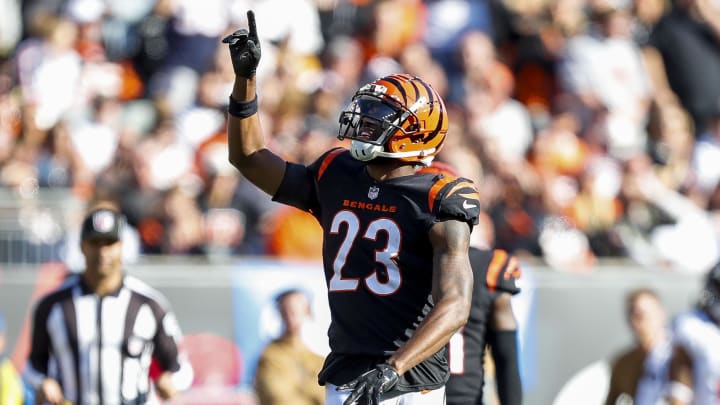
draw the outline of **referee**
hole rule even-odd
[[[181,331],[165,297],[141,281],[124,273],[121,260],[122,243],[120,237],[125,221],[113,203],[98,203],[90,210],[82,223],[81,236],[81,250],[85,258],[86,269],[80,274],[70,276],[59,288],[41,299],[34,308],[31,353],[23,375],[35,389],[36,403],[87,405],[135,405],[152,403],[153,395],[149,372],[150,365],[154,361],[162,372],[154,382],[156,392],[163,399],[171,398],[177,391],[190,387],[193,376],[192,369],[178,348]]]

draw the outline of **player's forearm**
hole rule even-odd
[[[414,335],[387,361],[401,374],[405,372],[429,357],[443,347],[457,330],[464,326],[468,319],[471,303],[473,276],[467,256],[444,253],[437,256],[436,270],[433,280],[433,291],[434,307],[420,324]]]
[[[398,372],[402,374],[429,357],[446,345],[452,335],[466,323],[469,309],[464,296],[458,296],[451,298],[447,298],[437,303],[425,319],[419,326],[413,337],[400,348],[396,352],[388,361]]]
[[[518,352],[516,330],[504,330],[500,331],[492,331],[489,335],[489,341],[491,348],[492,356],[495,364],[498,395],[502,405],[518,405],[522,403],[522,387],[519,370],[518,359]]]
[[[241,118],[230,113],[228,114],[229,158],[230,162],[236,167],[242,171],[244,166],[248,165],[251,161],[250,157],[265,146],[265,141],[261,129],[259,118],[257,113],[251,115],[247,117]],[[231,97],[236,102],[243,103],[252,101],[256,96],[256,78],[249,79],[237,77],[235,81]]]
[[[473,285],[473,275],[467,253],[470,228],[464,223],[453,221],[445,221],[432,226],[429,234],[434,251],[434,258],[432,288],[434,307],[420,324],[414,334],[388,361],[401,375],[441,349],[458,329],[465,325],[469,315]]]
[[[285,161],[266,148],[258,114],[258,112],[247,117],[241,118],[228,113],[228,138],[229,162],[235,167],[249,180],[258,187],[270,195],[274,195],[280,185],[285,169]],[[255,78],[249,79],[238,77],[235,82],[232,97],[237,102],[246,102],[255,98]]]

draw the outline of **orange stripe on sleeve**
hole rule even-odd
[[[329,153],[323,160],[317,174],[317,180],[319,181],[322,176],[329,165],[338,155],[344,151],[345,150],[341,148],[337,148]]]
[[[480,200],[480,196],[478,192],[474,192],[469,194],[465,193],[457,194],[460,196],[467,199],[471,199]]]
[[[499,249],[493,250],[493,256],[491,261],[488,266],[488,271],[486,277],[487,284],[490,291],[493,292],[495,291],[497,284],[497,280],[498,276],[502,269],[505,264],[508,255],[506,251]]]
[[[449,177],[444,177],[439,180],[432,186],[428,192],[428,204],[430,212],[433,212],[434,202],[436,197],[439,191],[447,184],[456,179],[455,178]]]
[[[474,190],[475,190],[473,183],[466,181],[461,181],[453,187],[447,195],[450,196],[456,192],[464,188],[470,188]]]

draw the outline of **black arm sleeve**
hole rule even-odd
[[[47,328],[47,322],[51,306],[46,300],[42,300],[36,307],[34,311],[31,338],[31,345],[28,359],[29,363],[36,373],[47,375],[48,369],[48,363],[50,355],[51,345],[50,337]]]
[[[488,337],[493,359],[495,363],[497,387],[501,405],[518,405],[522,404],[522,386],[520,378],[518,363],[518,351],[515,330],[505,330],[495,331],[491,330]]]
[[[163,308],[157,304],[153,308],[157,323],[157,331],[153,339],[154,347],[153,356],[157,361],[162,371],[177,372],[180,368],[178,342],[182,337],[177,321],[173,313],[169,309]]]

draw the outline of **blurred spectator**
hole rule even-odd
[[[712,116],[717,111],[720,98],[720,76],[714,73],[720,71],[720,7],[711,0],[676,0],[672,2],[671,10],[660,19],[651,32],[649,45],[657,49],[662,57],[668,82],[683,106],[692,116],[697,136],[704,132]]]
[[[323,232],[321,227],[312,215],[292,207],[283,206],[278,208],[268,220],[267,231],[267,250],[272,256],[289,259],[322,260]]]
[[[312,317],[309,299],[301,290],[292,289],[283,292],[277,296],[276,301],[277,308],[282,320],[283,328],[282,334],[263,349],[259,359],[254,380],[254,386],[260,405],[281,405],[285,404],[310,405],[321,405],[325,403],[325,395],[324,388],[317,383],[317,376],[323,364],[323,357],[313,351],[303,342],[302,333],[304,324]]]
[[[456,55],[458,42],[470,31],[477,31],[485,33],[492,38],[495,30],[494,25],[498,23],[502,24],[501,19],[494,19],[493,8],[498,3],[491,1],[475,1],[463,0],[459,1],[445,0],[431,0],[425,2],[427,6],[427,25],[423,34],[423,39],[431,51],[434,58],[442,63],[444,68],[452,77],[462,69],[457,63]]]
[[[587,272],[592,270],[595,263],[596,256],[592,250],[587,235],[576,228],[571,223],[567,222],[567,218],[556,216],[547,216],[543,224],[539,236],[539,244],[541,248],[543,258],[552,269],[560,271],[571,272]]]
[[[56,124],[61,117],[71,108],[75,101],[74,97],[77,93],[82,67],[80,56],[73,48],[78,37],[78,27],[71,20],[61,17],[45,16],[39,26],[42,30],[40,38],[30,37],[21,42],[16,52],[17,73],[30,126],[26,128],[25,137],[37,136],[38,131],[44,131]],[[56,80],[59,76],[63,80]]]
[[[22,405],[24,398],[23,384],[19,376],[17,371],[9,358],[5,354],[6,343],[7,325],[4,315],[0,312],[0,404],[5,405]]]
[[[622,172],[618,163],[608,157],[594,157],[587,162],[586,168],[581,176],[578,192],[569,207],[568,214],[574,225],[588,237],[588,241],[593,252],[599,256],[614,257],[623,255],[624,252],[621,241],[614,231],[613,226],[620,218],[622,214],[622,206],[619,196],[622,183]]]
[[[360,84],[400,70],[424,77],[447,99],[454,134],[440,155],[445,161],[462,161],[461,172],[479,185],[484,205],[497,228],[497,245],[513,254],[547,255],[559,239],[572,244],[589,264],[592,257],[627,256],[651,268],[702,267],[712,258],[714,247],[685,262],[682,254],[659,251],[669,229],[696,229],[639,192],[636,167],[642,159],[665,187],[708,213],[716,233],[720,232],[720,168],[718,103],[720,91],[715,71],[720,71],[720,9],[710,0],[480,0],[347,0],[211,0],[206,2],[191,0],[0,0],[0,92],[0,186],[18,195],[34,198],[48,189],[65,191],[83,203],[101,194],[115,197],[140,235],[142,254],[201,254],[221,258],[233,254],[275,254],[282,251],[274,241],[276,204],[259,197],[243,178],[222,169],[225,126],[227,101],[235,75],[219,41],[252,7],[260,21],[263,56],[258,72],[265,139],[287,159],[307,162],[336,141],[337,116]],[[176,221],[166,214],[166,196],[175,201],[174,190],[182,190],[189,215],[181,220],[193,235],[178,246]]]
[[[625,195],[639,203],[628,202],[627,217],[628,221],[620,231],[628,250],[630,257],[653,268],[666,268],[695,272],[705,272],[720,256],[720,240],[715,226],[704,205],[664,185],[650,166],[648,157],[642,155],[631,162],[626,176]],[[653,211],[659,216],[656,220],[647,216]]]
[[[692,159],[692,168],[700,188],[707,193],[711,192],[720,181],[720,105],[719,103],[717,112],[714,114],[709,126],[700,136],[694,148]]]
[[[668,330],[667,319],[664,307],[656,293],[652,290],[645,288],[638,288],[627,293],[625,305],[626,316],[634,338],[634,344],[620,354],[613,360],[610,379],[610,385],[605,404],[614,405],[625,403],[632,403],[640,405],[653,405],[663,403],[669,384],[669,364],[672,347],[670,330]]]
[[[658,177],[669,187],[677,190],[700,185],[702,191],[709,192],[705,181],[701,182],[698,178],[705,172],[712,172],[712,165],[707,162],[710,169],[698,168],[694,173],[692,165],[693,154],[696,147],[692,119],[687,112],[679,104],[657,104],[651,111],[649,126],[650,143],[649,144],[650,154],[653,160],[658,166]]]
[[[163,209],[165,236],[163,241],[164,247],[164,251],[173,254],[191,254],[195,255],[204,253],[205,231],[203,217],[199,207],[191,192],[181,187],[177,187],[167,191],[162,202]]]
[[[462,37],[461,46],[462,75],[455,81],[453,90],[461,97],[464,107],[467,112],[468,130],[476,140],[482,141],[485,146],[493,148],[493,159],[512,163],[523,160],[533,140],[532,126],[528,112],[522,104],[511,98],[514,82],[511,71],[502,63],[496,59],[495,48],[488,35],[478,31],[472,31]]]
[[[0,3],[0,7],[3,11],[2,16],[0,16],[0,57],[5,57],[12,51],[20,40],[22,33],[22,23],[19,0],[2,0]]]
[[[597,126],[601,144],[606,145],[610,154],[617,158],[622,159],[636,152],[644,149],[645,143],[644,129],[651,93],[648,75],[642,60],[640,50],[631,37],[631,17],[625,9],[611,8],[591,10],[595,18],[595,23],[588,32],[568,39],[559,71],[561,84],[573,97],[572,105],[565,106],[581,119],[582,127]]]
[[[367,43],[366,56],[383,56],[397,58],[406,46],[420,39],[426,24],[424,17],[425,5],[422,0],[389,0],[376,2],[373,8],[373,29],[370,33],[369,43]]]

